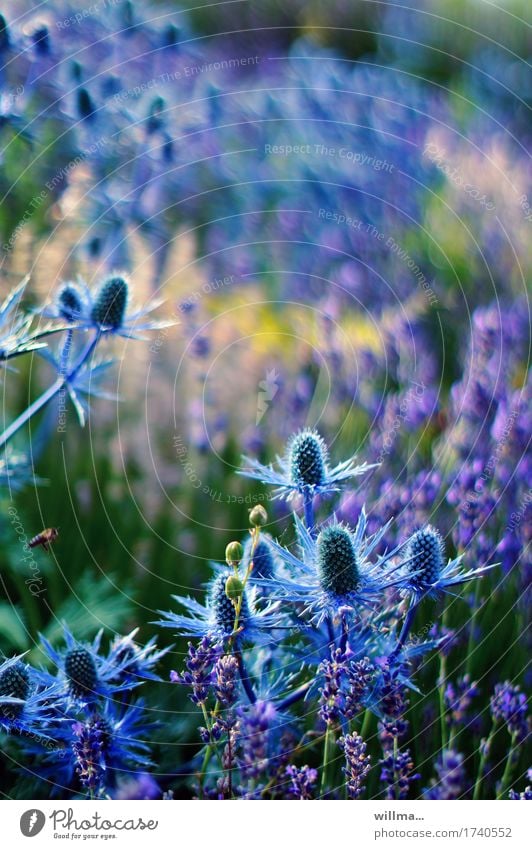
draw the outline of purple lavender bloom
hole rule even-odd
[[[258,700],[254,705],[238,708],[239,728],[238,734],[239,746],[237,761],[243,778],[248,781],[253,781],[258,779],[266,772],[273,763],[273,754],[272,750],[273,734],[279,722],[276,710],[272,703]]]
[[[532,786],[527,786],[523,792],[519,792],[512,790],[509,791],[509,800],[532,800]]]
[[[124,800],[153,800],[162,798],[162,791],[153,776],[143,772],[133,778],[120,781],[116,791],[113,796],[113,798]]]
[[[370,770],[370,756],[366,754],[366,744],[360,735],[354,734],[348,734],[338,739],[338,744],[344,752],[346,764],[343,771],[347,779],[346,783],[348,795],[350,799],[359,799],[365,788],[364,782]]]
[[[527,698],[518,685],[513,685],[509,680],[495,686],[495,690],[491,700],[491,713],[494,721],[502,721],[506,726],[509,732],[519,743],[526,738],[528,733],[527,704]]]
[[[462,754],[451,750],[445,750],[442,754],[440,759],[436,765],[437,779],[428,790],[424,792],[424,797],[428,799],[439,800],[459,799],[465,791],[465,772],[463,763],[464,759]]]
[[[76,766],[76,771],[83,786],[92,796],[97,796],[104,791],[103,781],[105,773],[105,756],[104,752],[109,731],[100,717],[94,717],[85,723],[77,722],[73,725],[74,739],[72,745]]]
[[[393,748],[395,740],[399,740],[406,735],[409,725],[405,717],[409,703],[406,693],[410,682],[407,673],[407,668],[405,664],[400,662],[387,660],[380,666],[380,673],[376,682],[375,699],[376,707],[382,716],[382,720],[379,724],[381,744],[385,752]]]
[[[93,796],[115,787],[120,776],[125,773],[131,776],[138,768],[142,773],[151,765],[148,742],[153,731],[153,724],[146,720],[144,703],[140,701],[126,705],[106,699],[87,711],[83,708],[80,716],[72,721],[68,712],[64,717],[64,721],[55,724],[49,733],[56,744],[53,750],[49,748],[43,759],[43,775],[54,780],[58,789],[72,784],[77,776],[82,786]]]
[[[320,665],[318,673],[322,675],[324,680],[324,685],[320,688],[319,711],[319,716],[327,725],[331,725],[339,721],[342,714],[343,696],[341,692],[342,679],[344,674],[343,661],[343,657],[340,649],[332,650],[332,656],[331,660],[324,660]]]
[[[386,799],[407,799],[411,784],[421,776],[414,773],[414,764],[408,750],[394,752],[392,749],[381,762],[381,779],[386,785]]]
[[[228,708],[234,705],[237,699],[238,693],[238,664],[236,658],[232,655],[224,655],[217,660],[214,669],[214,679],[215,695],[217,700],[223,707]]]
[[[286,796],[291,799],[308,800],[315,798],[316,787],[318,776],[318,771],[306,765],[299,768],[293,765],[288,765],[285,770],[285,776],[287,780],[287,785],[284,791]]]
[[[185,664],[186,668],[181,674],[174,671],[170,672],[170,680],[175,683],[181,684],[191,688],[190,698],[193,703],[199,705],[204,705],[209,697],[213,681],[213,670],[218,659],[220,650],[208,636],[204,636],[196,647],[189,641],[188,646],[188,654]]]
[[[478,696],[480,692],[476,682],[472,682],[470,676],[467,674],[458,679],[456,685],[451,682],[447,683],[444,692],[445,707],[448,712],[447,719],[448,723],[456,726],[468,724],[469,716],[469,712],[474,698]]]

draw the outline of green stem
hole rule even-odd
[[[488,738],[482,746],[480,753],[480,757],[478,770],[474,788],[473,800],[478,800],[481,798],[480,793],[481,793],[483,777],[486,763],[496,731],[499,723],[494,719]]]
[[[12,422],[0,436],[0,448],[6,445],[11,438],[40,410],[45,406],[60,392],[63,387],[75,378],[82,367],[90,358],[102,334],[98,331],[93,338],[86,346],[76,363],[68,374],[64,374],[57,378],[51,386],[38,398],[16,419]]]
[[[507,794],[511,784],[512,775],[515,765],[516,758],[515,757],[517,749],[516,742],[517,744],[517,734],[513,733],[511,739],[511,743],[507,758],[504,772],[501,781],[499,790],[497,794],[497,800],[501,800],[507,797]]]
[[[322,798],[325,796],[329,786],[330,769],[333,758],[333,750],[335,739],[335,733],[333,727],[328,724],[326,730],[324,741],[323,758],[322,773],[321,777],[320,794]]]
[[[366,709],[364,715],[362,724],[360,732],[360,735],[366,742],[369,735],[369,731],[372,723],[373,717],[372,712],[368,709]]]
[[[233,632],[229,638],[227,644],[227,651],[232,652],[238,631],[239,627],[239,621],[242,605],[243,593],[253,568],[253,556],[259,541],[260,533],[260,527],[254,527],[251,532],[252,536],[252,546],[251,548],[248,567],[242,583],[243,587],[242,593],[236,601],[235,605],[235,618],[233,626]],[[213,754],[216,753],[221,764],[221,760],[216,743],[212,742],[207,745],[199,776],[200,795],[203,788],[207,769]],[[202,706],[207,729],[210,731],[209,719],[205,706]],[[221,706],[218,700],[212,713],[212,718],[215,719]]]

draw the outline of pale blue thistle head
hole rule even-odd
[[[348,529],[338,523],[327,527],[320,533],[317,542],[317,569],[320,583],[323,590],[338,596],[346,595],[351,592],[356,592],[360,585],[360,576],[357,555],[352,535]]]
[[[83,302],[79,291],[73,284],[66,284],[60,291],[57,297],[57,308],[60,316],[69,322],[74,322],[81,317],[83,310]]]
[[[325,484],[327,475],[327,448],[321,436],[315,431],[307,429],[294,435],[289,444],[289,465],[291,482],[297,487],[318,487]]]
[[[428,524],[425,528],[419,530],[411,537],[407,548],[406,555],[409,571],[416,574],[416,580],[420,586],[432,586],[438,581],[444,568],[444,544],[440,533]]]
[[[119,329],[122,325],[125,315],[128,301],[129,291],[129,287],[127,282],[122,276],[111,276],[104,281],[101,286],[92,308],[92,320],[100,326],[115,329]]]

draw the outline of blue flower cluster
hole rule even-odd
[[[463,566],[467,553],[446,561],[443,537],[430,524],[415,531],[392,549],[378,552],[389,525],[370,535],[364,507],[353,529],[331,516],[318,521],[315,507],[361,470],[348,461],[329,471],[326,446],[319,433],[306,429],[290,438],[285,460],[279,460],[280,471],[245,458],[243,473],[276,487],[277,497],[298,497],[303,518],[295,512],[295,546],[285,547],[264,531],[269,519],[262,505],[250,510],[250,538],[242,546],[237,540],[226,547],[226,565],[212,564],[216,574],[208,588],[206,606],[189,597],[173,597],[183,612],[167,612],[158,624],[201,641],[190,645],[185,671],[172,673],[172,681],[189,689],[191,701],[201,708],[204,723],[199,733],[204,746],[198,754],[199,779],[195,791],[204,798],[304,798],[337,796],[341,786],[349,799],[362,798],[371,768],[367,734],[376,725],[382,753],[380,769],[381,794],[390,799],[408,798],[418,778],[410,746],[409,694],[420,694],[414,676],[424,657],[438,649],[444,654],[447,638],[443,635],[411,636],[414,617],[420,607],[488,574],[496,564]],[[458,798],[468,793],[462,755],[451,746],[468,722],[470,707],[478,689],[466,674],[454,687],[448,681],[442,690],[441,719],[448,744],[436,769],[437,777],[425,792],[426,798]],[[516,748],[526,737],[526,698],[508,683],[497,687],[492,702],[493,719],[506,722]],[[320,750],[324,751],[320,770],[296,761],[302,751]],[[313,726],[307,727],[309,714],[315,717]],[[501,782],[507,791],[508,776]]]

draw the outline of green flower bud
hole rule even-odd
[[[242,596],[244,589],[244,585],[238,576],[233,574],[228,577],[225,583],[225,594],[234,604]]]
[[[250,510],[249,517],[250,524],[255,527],[261,527],[267,524],[268,519],[268,515],[263,505],[259,504]]]
[[[242,559],[243,555],[243,548],[240,542],[234,541],[228,544],[225,551],[225,555],[227,564],[233,566],[237,566]]]

